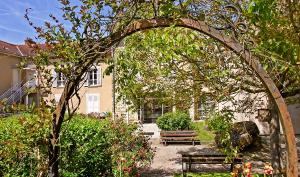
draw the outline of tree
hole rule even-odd
[[[191,106],[192,102],[196,103],[200,96],[209,95],[215,102],[230,101],[236,106],[235,111],[248,109],[253,106],[251,100],[245,99],[245,104],[238,103],[234,102],[234,95],[241,91],[250,96],[253,93],[262,93],[266,92],[262,84],[254,74],[249,67],[239,60],[239,57],[213,39],[194,31],[188,29],[171,27],[171,28],[149,30],[135,34],[126,38],[121,48],[117,50],[115,57],[117,74],[116,78],[118,95],[129,101],[136,108],[140,107],[140,98],[155,97],[159,99],[163,103],[178,106],[187,109]],[[114,66],[114,62],[110,69]]]
[[[203,24],[204,29],[196,28],[214,37],[225,44],[237,53],[241,47],[237,41],[224,35],[233,28],[224,27],[224,23],[217,23],[221,18],[216,18],[215,14],[221,13],[221,17],[224,16],[224,11],[219,10],[229,1],[195,1],[191,0],[181,1],[174,1],[164,0],[151,2],[151,1],[136,0],[132,1],[82,0],[76,5],[71,4],[68,0],[59,0],[62,6],[64,20],[71,26],[67,29],[55,16],[51,15],[54,23],[46,23],[44,27],[39,27],[35,26],[28,16],[28,12],[25,16],[31,25],[36,29],[39,39],[45,43],[45,45],[39,45],[31,40],[31,45],[35,50],[35,55],[31,61],[35,63],[40,74],[39,78],[42,84],[40,88],[43,95],[51,92],[50,86],[53,79],[50,75],[50,70],[46,67],[50,65],[55,66],[55,70],[64,74],[67,79],[62,95],[52,114],[52,128],[49,140],[49,177],[55,177],[59,176],[58,169],[59,148],[58,144],[61,126],[64,120],[67,108],[70,115],[76,110],[76,106],[72,108],[72,97],[78,97],[77,92],[80,87],[86,72],[92,65],[106,58],[109,54],[113,46],[127,36],[140,30],[144,30],[157,27],[181,26],[196,29],[189,22],[206,19],[205,14],[209,11],[207,24]],[[260,73],[256,70],[263,80],[270,83],[269,90],[273,85],[272,81],[262,76],[267,74],[260,70]],[[224,33],[210,32],[205,29],[227,29]],[[245,53],[241,54],[244,59],[249,62],[249,51],[243,50]],[[236,46],[224,41],[225,38],[232,41]],[[219,26],[213,28],[206,25],[209,24],[213,26],[216,22]],[[292,143],[294,139],[289,138],[287,143]],[[289,122],[283,119],[284,123],[290,126]],[[288,113],[282,112],[285,117],[288,117]],[[285,130],[290,134],[294,131],[291,130]],[[281,103],[283,99],[279,99],[277,104]],[[251,64],[253,69],[257,68]],[[137,19],[143,19],[138,22]],[[290,161],[295,160],[291,158]],[[225,25],[227,24],[225,19]]]
[[[28,40],[35,53],[30,59],[37,67],[39,74],[40,87],[42,95],[51,93],[51,87],[53,80],[49,66],[54,66],[56,71],[61,73],[67,78],[65,86],[59,102],[54,109],[52,116],[52,129],[49,140],[49,176],[54,177],[59,176],[58,169],[59,148],[58,144],[61,127],[67,109],[70,119],[78,107],[78,105],[72,106],[72,98],[77,96],[80,105],[80,99],[78,92],[84,80],[86,73],[92,65],[104,60],[110,51],[110,47],[116,42],[112,40],[113,34],[121,32],[123,28],[131,22],[141,8],[145,8],[143,3],[139,4],[137,0],[130,3],[126,1],[122,2],[114,1],[84,0],[80,1],[78,6],[71,4],[69,0],[59,0],[63,14],[64,22],[60,22],[54,15],[49,15],[54,22],[45,22],[45,26],[41,27],[35,26],[28,15],[29,9],[27,11],[25,16],[29,22],[35,29],[38,37],[45,45],[38,44],[32,40]],[[63,25],[67,23],[72,27],[67,28]]]
[[[256,43],[255,53],[259,56],[260,55],[265,68],[272,77],[280,91],[283,97],[287,98],[288,102],[300,102],[299,97],[293,97],[299,95],[300,91],[300,74],[299,76],[300,61],[300,4],[298,0],[293,1],[287,0],[288,1],[272,0],[251,0],[249,6],[248,11],[244,13],[249,17],[251,31],[251,35]],[[276,172],[280,170],[282,164],[280,162],[280,132],[278,111],[272,102],[270,105],[272,118],[270,127],[271,133],[270,137],[272,154],[272,165],[275,171]]]
[[[300,75],[298,74],[300,59],[300,16],[300,4],[298,0],[293,1],[267,0],[268,1],[260,0],[253,0],[249,2],[249,7],[245,13],[248,18],[250,23],[251,35],[257,46],[255,49],[255,53],[259,56],[261,56],[262,63],[265,65],[265,69],[269,72],[284,98],[294,96],[300,93]]]

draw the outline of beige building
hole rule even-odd
[[[77,112],[86,114],[94,112],[100,113],[105,112],[112,112],[113,106],[113,81],[112,76],[108,75],[103,76],[103,72],[107,66],[106,64],[102,64],[93,68],[86,74],[86,78],[85,82],[79,92],[81,103]],[[53,78],[57,78],[53,81],[52,88],[52,95],[50,95],[50,99],[54,99],[57,103],[61,95],[65,83],[65,79],[60,73],[56,73],[53,68],[52,70]],[[74,106],[78,104],[78,99],[73,99]]]
[[[102,75],[107,66],[106,64],[100,64],[99,66],[92,68],[86,75],[86,80],[79,92],[81,103],[77,112],[86,114],[94,112],[101,113],[115,111],[115,116],[124,118],[128,122],[138,121],[143,122],[155,122],[155,119],[166,112],[174,110],[164,105],[157,105],[153,100],[153,105],[148,108],[145,106],[136,109],[139,111],[133,113],[128,110],[128,106],[123,102],[117,102],[114,107],[113,94],[113,76]],[[15,45],[0,41],[0,101],[4,101],[9,104],[18,103],[22,103],[28,105],[32,104],[37,101],[37,95],[34,91],[28,92],[28,88],[33,88],[37,86],[36,77],[36,73],[35,66],[29,64],[25,67],[21,69],[18,66],[23,58],[31,54],[30,49],[25,45]],[[211,103],[208,98],[198,103],[194,103],[189,110],[190,116],[194,119],[205,119],[207,110],[211,108]],[[52,94],[47,96],[48,99],[58,101],[61,95],[65,82],[65,78],[60,73],[56,73],[52,68],[52,74],[55,79],[52,86]],[[260,129],[263,134],[268,134],[268,127],[267,123],[261,122],[257,119],[258,109],[253,109],[253,111],[248,113],[237,113],[236,117],[240,120],[251,120],[257,123]],[[294,127],[296,134],[300,134],[300,104],[290,104],[288,107],[291,114]],[[74,104],[78,103],[78,100],[74,99],[73,98]],[[258,105],[259,100],[254,100],[256,101],[255,105]],[[223,107],[219,102],[217,107]],[[265,109],[265,105],[261,108]]]
[[[26,67],[21,69],[19,66],[21,62],[23,57],[30,55],[30,51],[26,45],[15,45],[0,41],[0,97],[0,101],[4,101],[8,104],[12,104],[18,102],[23,102],[26,100],[27,104],[34,102],[35,97],[36,99],[35,93],[30,93],[26,92],[27,88],[31,88],[35,86],[35,82],[34,78],[35,74],[35,69]]]
[[[37,93],[33,90],[37,85],[35,65],[27,64],[26,67],[20,68],[19,66],[23,58],[31,54],[30,48],[26,45],[16,45],[7,43],[3,41],[0,41],[0,67],[1,65],[0,74],[0,100],[6,102],[6,104],[21,103],[26,105],[30,105],[37,101]],[[86,81],[80,90],[79,93],[81,99],[81,103],[77,112],[86,114],[94,112],[100,113],[105,112],[112,112],[113,106],[112,76],[103,76],[103,72],[107,66],[106,64],[102,64],[92,69],[86,74]],[[52,69],[52,74],[55,79],[52,86],[52,94],[45,97],[57,101],[58,101],[64,88],[65,78],[59,73],[55,73],[54,69]],[[74,99],[74,104],[79,101]]]

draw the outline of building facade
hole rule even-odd
[[[149,101],[134,112],[130,111],[128,106],[125,101],[115,102],[113,90],[113,79],[112,75],[103,75],[103,73],[108,66],[103,63],[90,69],[86,76],[85,82],[79,92],[81,103],[79,106],[78,113],[88,114],[94,112],[101,113],[110,112],[114,112],[115,117],[119,117],[124,119],[129,122],[153,123],[157,117],[167,112],[173,111],[174,108],[163,105],[157,104],[154,98],[150,103]],[[22,68],[18,67],[24,57],[31,55],[31,49],[25,45],[18,45],[10,44],[0,40],[0,101],[6,102],[6,104],[21,103],[26,105],[30,105],[38,102],[37,93],[33,91],[29,92],[27,91],[37,86],[36,70],[34,65],[28,64]],[[234,106],[226,103],[214,103],[207,97],[205,98],[194,101],[189,110],[190,115],[193,120],[204,120],[212,109],[220,109],[226,106]],[[268,123],[259,120],[258,118],[260,109],[266,109],[266,104],[267,100],[259,100],[253,97],[254,101],[254,105],[261,105],[256,107],[252,111],[246,112],[235,113],[236,121],[250,120],[256,122],[262,134],[268,134]],[[62,93],[66,79],[61,73],[56,73],[52,68],[52,75],[55,79],[51,88],[52,94],[44,96],[48,99],[58,101]],[[293,122],[295,133],[300,135],[300,104],[294,103],[288,104],[288,106]],[[241,94],[236,100],[243,99],[243,94]],[[78,100],[73,98],[74,104],[78,104]]]
[[[20,64],[24,58],[31,55],[32,53],[30,49],[27,45],[18,45],[10,44],[0,40],[0,67],[1,65],[0,74],[0,101],[2,101],[6,104],[10,104],[19,103],[27,105],[36,104],[38,103],[38,96],[34,88],[38,85],[36,67],[32,64],[28,64],[24,67],[20,68]],[[111,75],[103,75],[103,72],[106,68],[108,66],[104,63],[90,69],[90,70],[86,75],[86,81],[83,86],[79,91],[79,94],[81,103],[79,106],[78,113],[86,114],[94,112],[100,113],[105,112],[112,112],[113,108],[113,80]],[[51,71],[54,79],[51,90],[52,94],[48,95],[43,95],[46,100],[54,100],[58,102],[65,85],[66,79],[61,73],[56,73],[53,68]],[[74,99],[73,100],[75,105],[78,100]]]

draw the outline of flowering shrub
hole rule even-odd
[[[109,119],[103,119],[101,120],[77,115],[63,125],[59,144],[61,148],[60,159],[60,169],[62,176],[68,177],[91,176],[137,176],[139,169],[149,164],[152,158],[153,154],[149,144],[142,134],[137,129],[138,125],[127,124],[122,121],[115,122]],[[0,120],[0,176],[45,176],[47,172],[48,161],[47,157],[48,150],[47,150],[49,131],[51,119],[40,120],[42,115],[27,114],[16,117],[12,117]],[[49,114],[45,117],[51,117],[51,112],[45,112],[42,114]]]
[[[25,115],[16,116],[3,119],[0,119],[0,176],[27,176],[31,177],[40,175],[44,176],[47,170],[47,147],[49,131],[50,119],[44,119],[40,117],[47,117],[42,115],[38,113],[37,115],[23,114]],[[44,111],[43,115],[52,114],[48,111]]]
[[[264,171],[264,176],[272,176],[273,174],[273,168],[269,162],[267,162],[266,164],[265,162]]]
[[[249,162],[245,163],[244,162],[243,169],[243,175],[246,177],[251,177],[252,175],[251,176],[252,172],[252,164]]]
[[[269,162],[265,163],[264,170],[264,174],[252,174],[252,164],[249,162],[247,162],[242,165],[242,166],[238,164],[239,165],[235,165],[231,174],[234,177],[241,177],[239,176],[247,177],[269,177],[273,176],[273,169],[270,163]]]
[[[138,129],[138,124],[131,124],[127,125],[124,121],[118,120],[110,123],[108,128],[115,131],[109,131],[109,136],[111,143],[111,150],[113,155],[112,158],[113,166],[113,170],[114,176],[134,176],[139,175],[139,169],[149,165],[154,154],[148,142]]]

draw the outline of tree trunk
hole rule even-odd
[[[59,102],[63,105],[58,104],[56,111],[53,113],[52,122],[53,120],[52,127],[52,132],[50,136],[50,140],[48,152],[49,160],[49,177],[59,177],[59,148],[58,144],[61,126],[63,121],[65,112],[66,110],[66,106],[65,102],[67,102],[65,97],[64,100],[65,101]]]
[[[66,83],[62,94],[58,104],[52,116],[52,131],[50,135],[49,141],[50,141],[48,149],[48,156],[49,160],[48,169],[48,173],[49,177],[59,177],[59,148],[58,144],[60,133],[61,128],[64,118],[67,107],[67,105],[73,93],[76,92],[76,86],[78,86],[84,73],[88,70],[88,68],[92,65],[93,61],[87,61],[80,65],[78,69],[78,73],[75,73],[76,77],[76,79],[72,81]]]
[[[272,103],[270,107],[271,113],[270,132],[270,141],[271,159],[271,163],[274,170],[274,173],[277,174],[281,171],[280,154],[280,125],[278,111],[276,105],[275,105]]]

